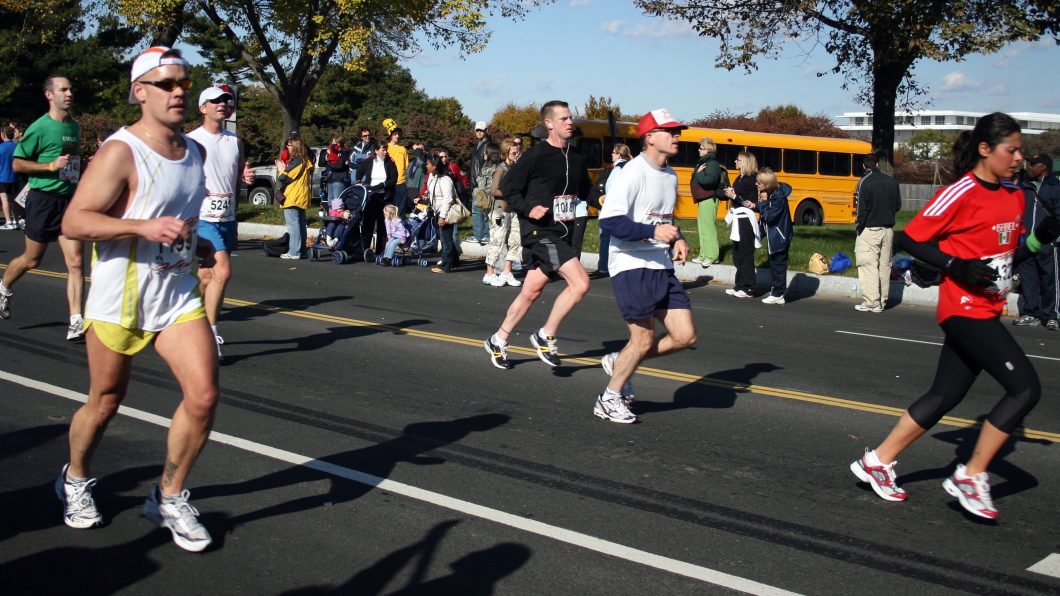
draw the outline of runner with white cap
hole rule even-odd
[[[199,268],[200,287],[208,319],[215,338],[218,360],[223,361],[223,338],[218,334],[217,323],[226,287],[231,275],[230,252],[235,249],[237,238],[236,203],[240,179],[249,184],[253,182],[253,176],[246,178],[243,142],[233,133],[224,129],[224,122],[235,109],[234,94],[220,87],[213,86],[205,89],[199,95],[198,108],[203,117],[201,126],[187,134],[206,149],[205,171],[206,179],[206,194],[199,216],[198,237],[212,242],[215,250],[213,266]]]
[[[87,402],[73,415],[69,436],[70,460],[56,480],[56,491],[64,506],[64,523],[78,529],[101,525],[103,519],[91,495],[97,481],[88,477],[91,456],[127,392],[134,355],[152,343],[182,388],[183,398],[172,417],[168,433],[166,458],[160,482],[151,489],[143,509],[147,518],[171,530],[175,544],[188,551],[201,551],[211,543],[211,536],[199,522],[184,485],[189,471],[201,451],[212,426],[219,391],[215,345],[207,321],[195,273],[196,256],[209,265],[215,252],[208,242],[197,243],[197,222],[206,188],[204,169],[205,149],[182,133],[189,67],[178,51],[154,46],[137,57],[132,66],[130,99],[141,106],[142,119],[110,136],[96,154],[63,219],[63,233],[73,239],[95,242],[93,279],[86,305],[86,342],[90,384]]]

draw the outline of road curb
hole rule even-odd
[[[856,302],[858,295],[857,279],[849,277],[834,276],[788,271],[789,292],[799,296],[823,296],[836,298],[844,297]],[[735,266],[720,264],[715,264],[705,268],[697,264],[687,263],[675,266],[675,273],[680,281],[706,283],[717,282],[727,285],[733,285],[735,280]],[[903,303],[930,306],[937,305],[938,287],[922,288],[915,285],[907,286],[900,282],[892,282],[890,289],[890,304]],[[253,223],[238,223],[238,238],[245,240],[251,240],[280,237],[286,232],[285,226]],[[486,247],[475,243],[462,242],[463,254],[472,257],[485,257]],[[581,261],[588,271],[593,271],[597,268],[598,257],[597,253],[582,253]],[[770,278],[767,270],[757,269],[758,288],[768,287]],[[1009,294],[1007,308],[1012,314],[1017,312],[1017,294]],[[319,228],[310,228],[309,236],[319,233]]]

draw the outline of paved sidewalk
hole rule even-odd
[[[823,275],[789,271],[788,276],[789,293],[801,296],[847,297],[853,305],[858,298],[857,278]],[[684,282],[714,282],[733,286],[735,278],[735,269],[732,265],[716,264],[706,268],[690,263],[674,266],[677,277]],[[930,306],[937,304],[938,288],[934,287],[925,289],[914,285],[908,286],[898,282],[892,282],[890,290],[890,304],[905,303]],[[246,223],[238,223],[238,234],[240,239],[276,238],[283,235],[286,230],[284,226]],[[463,242],[463,254],[470,257],[485,257],[486,247],[475,243]],[[582,253],[581,263],[591,272],[596,269],[598,258],[597,253]],[[758,288],[768,288],[770,279],[768,270],[758,269]],[[1019,295],[1009,294],[1008,309],[1014,315],[1017,311],[1016,301]],[[309,236],[314,236],[320,231],[316,228],[309,228]]]

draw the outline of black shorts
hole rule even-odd
[[[7,195],[8,200],[13,201],[16,197],[20,189],[17,182],[6,183],[4,182],[0,182],[0,193]]]
[[[61,227],[63,217],[72,197],[68,195],[62,195],[34,189],[30,189],[27,196],[26,205],[26,221],[25,236],[31,240],[41,243],[48,243],[55,242],[61,234]]]
[[[617,304],[624,319],[628,321],[636,321],[651,318],[659,311],[686,309],[691,309],[690,300],[674,273],[673,269],[655,269],[639,268],[621,272],[611,278]]]
[[[538,237],[529,244],[524,246],[524,253],[529,251],[530,257],[529,268],[540,268],[542,272],[550,276],[557,273],[561,267],[571,259],[577,259],[577,255],[569,243],[564,239],[548,237]]]

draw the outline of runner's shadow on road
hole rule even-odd
[[[1018,443],[1026,443],[1050,447],[1052,442],[1042,439],[1033,439],[1013,435],[1003,446],[992,461],[989,470],[991,481],[991,496],[995,499],[1005,498],[1036,487],[1040,484],[1035,476],[1005,459],[1014,452]],[[980,428],[974,427],[949,430],[933,434],[932,438],[955,446],[954,457],[950,462],[941,467],[918,470],[898,477],[899,485],[928,481],[942,481],[952,474],[958,463],[965,463],[971,458]],[[976,419],[980,424],[986,419],[984,414]],[[1005,478],[1003,482],[998,483],[997,478]]]
[[[375,596],[389,589],[389,584],[411,566],[411,576],[402,588],[385,593],[392,595],[435,595],[488,596],[495,592],[497,582],[519,569],[530,559],[531,550],[524,545],[513,543],[503,543],[468,554],[450,564],[451,574],[425,581],[438,548],[448,531],[457,525],[458,521],[450,520],[435,525],[422,540],[389,554],[371,566],[357,573],[341,586],[332,587],[316,586],[285,592],[283,596],[309,596],[343,594],[357,594],[363,596]]]
[[[10,457],[36,448],[66,435],[69,428],[67,424],[54,424],[20,429],[0,435],[0,459]]]
[[[299,337],[252,341],[225,342],[225,347],[229,348],[240,345],[264,345],[283,346],[252,353],[242,354],[225,352],[224,365],[228,366],[245,359],[296,352],[301,352],[322,349],[341,341],[361,338],[381,333],[400,333],[399,329],[406,329],[431,323],[424,319],[415,319],[392,324],[366,325],[361,326],[345,325],[337,327],[330,327],[319,333]]]
[[[300,311],[326,304],[344,301],[353,300],[354,296],[333,296],[329,297],[278,299],[267,300],[252,304],[229,307],[223,307],[224,321],[246,321],[277,314],[281,311]]]
[[[738,395],[751,392],[748,388],[759,374],[780,370],[783,368],[771,363],[759,362],[747,364],[741,368],[724,370],[709,374],[696,381],[679,388],[674,394],[673,400],[669,402],[647,401],[637,398],[632,410],[639,418],[643,415],[689,408],[714,408],[719,409],[730,408],[734,405]]]
[[[443,458],[425,455],[434,450],[457,442],[474,432],[485,432],[499,427],[509,422],[510,416],[498,414],[486,414],[453,420],[412,423],[405,427],[400,436],[369,447],[338,453],[314,460],[310,464],[293,466],[258,478],[232,484],[207,486],[196,489],[196,497],[200,499],[229,496],[237,496],[248,502],[265,500],[267,496],[254,499],[244,498],[252,493],[273,491],[305,484],[304,489],[315,493],[229,518],[226,531],[232,531],[239,525],[276,516],[302,512],[353,501],[375,489],[379,482],[387,478],[398,464],[433,465],[445,463]],[[321,492],[316,488],[319,481],[327,482],[327,489]],[[308,466],[316,466],[332,469],[333,473],[322,472]],[[336,475],[336,473],[357,477],[358,481]]]

